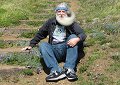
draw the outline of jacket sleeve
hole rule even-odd
[[[84,31],[76,21],[73,26],[73,28],[75,32],[75,34],[81,39],[79,40],[83,42],[86,38],[87,37]]]
[[[49,26],[49,21],[47,21],[39,30],[34,37],[30,42],[30,45],[28,45],[32,47],[36,46],[36,43],[37,45],[40,41],[41,40],[47,37],[48,33],[48,28],[49,28],[48,24]]]

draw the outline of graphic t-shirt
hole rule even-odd
[[[53,42],[56,43],[64,42],[66,38],[66,31],[64,26],[59,26],[57,24],[54,32],[53,35]]]

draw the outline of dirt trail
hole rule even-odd
[[[3,52],[7,52],[5,53],[12,52],[22,52],[21,48],[22,50],[22,47],[11,47],[13,48],[8,48],[0,49],[0,53]]]
[[[15,66],[11,65],[13,66],[9,65],[4,65],[0,64],[0,70],[5,70],[3,69],[7,70],[15,68],[24,69],[26,67],[24,66]]]

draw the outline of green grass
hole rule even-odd
[[[37,30],[32,30],[34,31],[23,32],[19,37],[32,38],[34,37],[37,32]]]
[[[119,85],[120,84],[120,80],[118,80],[117,83],[117,85]]]
[[[11,0],[5,0],[5,1],[1,3],[0,10],[1,13],[0,14],[1,15],[0,20],[0,27],[4,27],[12,25],[19,25],[20,24],[19,20],[24,19],[28,19],[27,13],[28,14],[25,10],[21,8],[23,3],[24,2],[21,2],[13,0],[9,1]],[[19,3],[18,5],[16,4]]]
[[[0,32],[0,38],[3,34],[3,32]]]
[[[0,48],[5,48],[6,46],[6,45],[3,40],[0,40]]]
[[[113,61],[113,62],[107,70],[110,72],[115,72],[113,73],[118,72],[120,71],[120,56],[119,52],[114,52],[113,54],[112,52],[111,58]]]
[[[115,52],[117,53],[112,53],[114,54],[110,57],[115,61],[116,61],[120,62],[120,56],[119,52]]]
[[[38,57],[39,53],[37,49],[38,48],[33,48],[33,49],[29,54],[28,52],[26,53],[21,52],[23,53],[16,53],[18,52],[12,53],[5,54],[7,55],[3,58],[2,57],[2,61],[0,61],[1,64],[14,65],[24,66],[27,68],[25,69],[20,70],[17,72],[14,73],[16,74],[20,74],[18,75],[24,74],[22,75],[31,76],[35,74],[33,73],[38,71],[36,71],[38,67],[39,68],[42,68],[40,62],[40,58]],[[2,78],[7,76],[9,74],[5,74],[7,75],[2,76]],[[9,77],[14,76],[16,75],[9,75]]]
[[[11,41],[0,40],[0,48],[7,48],[20,46],[24,46],[29,45],[29,41],[27,40],[23,40],[19,41],[21,40]],[[33,33],[34,32],[30,32],[32,33],[30,36],[24,36],[26,35],[22,36],[20,37],[26,37],[26,38],[30,37],[31,38]]]
[[[20,72],[24,75],[26,75],[30,76],[35,75],[33,73],[33,69],[26,69]]]
[[[115,82],[106,76],[107,75],[101,74],[102,75],[97,74],[97,75],[93,73],[90,74],[86,76],[88,77],[87,81],[84,77],[80,76],[77,83],[79,83],[77,85],[81,84],[82,85],[104,85],[108,84],[111,85],[115,85]]]
[[[44,22],[44,20],[42,21],[30,21],[26,23],[27,25],[37,27],[42,26]]]
[[[36,19],[40,19],[39,20],[43,19],[43,17],[39,16],[40,17],[36,18],[36,15],[33,14],[36,13],[34,14],[38,13],[38,15],[42,13],[46,13],[49,15],[44,18],[49,18],[51,16],[53,16],[54,10],[55,5],[56,7],[57,2],[53,1],[55,2],[51,1],[53,2],[49,1],[45,0],[46,1],[42,0],[3,0],[5,1],[0,1],[0,27],[15,26],[21,24],[20,20],[29,20],[33,18]],[[40,22],[36,24],[35,22],[35,24],[30,22],[30,25],[37,26],[38,26],[38,25]],[[51,11],[45,11],[45,9],[51,9]],[[44,16],[44,15],[45,14],[41,15]],[[33,16],[31,16],[32,14]]]
[[[30,53],[17,53],[7,54],[10,55],[6,57],[0,62],[3,63],[4,63],[12,65],[16,65],[27,66],[36,67],[40,65],[40,58],[36,55],[36,51],[35,54],[33,50],[33,53],[28,54]]]
[[[110,15],[114,16],[118,16],[120,12],[120,8],[119,10],[120,5],[120,1],[118,0],[79,0],[80,7],[79,11],[80,13],[79,17],[81,17],[81,19],[85,19],[87,23],[88,22],[91,22],[93,20],[91,19],[98,18],[102,19]]]
[[[98,50],[94,50],[96,51],[92,53],[88,58],[85,64],[84,64],[80,67],[79,72],[82,73],[86,72],[90,66],[91,65],[93,64],[95,60],[99,59],[102,55]]]
[[[120,43],[116,41],[114,42],[112,42],[110,46],[112,48],[120,48]]]
[[[112,72],[116,73],[120,71],[120,63],[119,62],[115,62],[111,64],[109,69],[106,69],[110,72]]]
[[[113,19],[109,19],[104,21],[104,19],[102,22],[102,18],[100,22],[97,22],[93,23],[92,18],[91,18],[89,22],[85,22],[88,23],[82,27],[84,28],[86,33],[87,33],[88,37],[86,40],[87,44],[88,44],[94,48],[94,45],[97,46],[95,45],[99,46],[95,49],[99,49],[103,46],[107,46],[106,51],[105,50],[99,51],[101,52],[97,51],[89,54],[89,58],[88,56],[85,57],[88,57],[84,64],[81,65],[79,71],[80,73],[79,78],[78,85],[80,84],[85,85],[107,85],[105,84],[112,85],[119,85],[119,79],[120,77],[118,76],[119,74],[120,69],[119,69],[120,67],[119,56],[120,58],[119,53],[119,48],[120,48],[119,44],[120,42],[119,43],[120,28],[119,30],[120,26],[117,24],[119,24],[119,20],[117,19],[116,18],[113,22]],[[101,58],[105,57],[106,59],[109,58],[110,58],[110,56],[106,55],[107,53],[109,54],[110,49],[114,50],[115,48],[118,52],[118,53],[116,52],[117,54],[114,54],[114,52],[112,53],[115,55],[112,55],[111,58],[114,63],[111,63],[111,64],[106,67],[108,68],[102,68],[106,71],[105,72],[100,74],[96,74],[89,69],[93,69],[90,67],[94,65],[92,64],[96,64],[93,62],[96,61]],[[117,78],[116,80],[109,75],[112,75],[113,77]],[[106,52],[106,53],[105,55],[104,52]],[[114,17],[114,16],[115,15],[111,16]],[[109,45],[106,44],[109,43]],[[81,78],[82,75],[82,80]],[[87,79],[86,77],[87,75]],[[87,51],[86,52],[87,54]]]

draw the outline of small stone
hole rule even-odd
[[[112,44],[110,43],[106,43],[107,46],[110,46]]]
[[[42,70],[42,68],[38,67],[37,70],[37,74],[40,74]]]
[[[98,64],[95,66],[99,67],[101,65]]]

